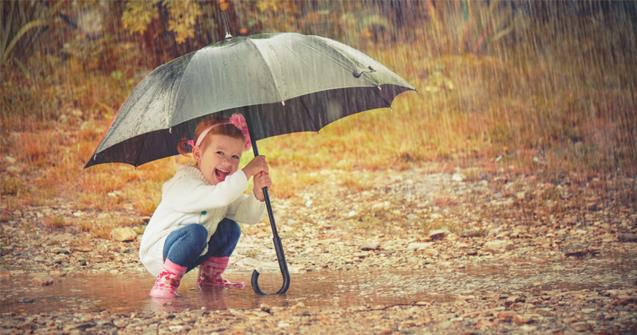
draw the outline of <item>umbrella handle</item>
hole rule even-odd
[[[290,277],[281,242],[280,238],[277,236],[273,236],[273,241],[279,265],[282,274],[283,282],[281,288],[275,294],[285,294],[289,288],[290,282]],[[254,292],[260,295],[267,295],[260,288],[258,284],[258,279],[260,274],[257,270],[253,270],[251,281],[252,289],[253,287]]]
[[[278,234],[267,187],[263,187],[263,193],[273,236],[273,241],[279,265],[283,279],[283,285],[275,294],[285,294],[289,288],[290,282],[290,277],[285,258],[281,241]],[[257,145],[253,130],[246,111],[244,117],[248,126],[252,148],[255,157],[259,156]],[[260,295],[266,295],[259,287],[258,282],[259,272],[255,269],[252,274],[251,283],[254,292]]]

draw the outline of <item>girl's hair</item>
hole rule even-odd
[[[184,156],[192,151],[192,145],[188,142],[196,141],[199,136],[209,127],[214,126],[206,135],[201,145],[200,146],[202,149],[206,147],[211,134],[218,134],[244,140],[247,140],[241,130],[231,123],[230,124],[228,118],[209,116],[200,120],[196,127],[193,139],[182,138],[177,145],[177,151]]]

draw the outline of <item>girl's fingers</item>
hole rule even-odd
[[[261,172],[255,177],[255,181],[259,186],[263,187],[267,187],[271,185],[271,181],[268,174],[265,172]]]

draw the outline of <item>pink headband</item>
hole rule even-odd
[[[242,114],[235,113],[231,116],[227,122],[218,123],[211,126],[205,129],[198,137],[196,141],[190,140],[187,142],[192,148],[197,147],[202,143],[206,136],[213,128],[227,124],[231,124],[241,131],[245,139],[244,150],[248,150],[251,146],[251,142],[248,128],[246,120]]]

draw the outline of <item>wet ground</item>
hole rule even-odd
[[[73,209],[65,199],[51,199],[52,205],[27,206],[7,212],[0,224],[0,333],[57,333],[158,334],[171,333],[290,334],[411,334],[446,333],[637,334],[637,181],[634,177],[569,175],[557,177],[482,171],[467,169],[447,173],[425,168],[405,171],[377,172],[342,172],[346,177],[354,174],[361,191],[329,178],[295,197],[273,202],[292,278],[288,295],[257,297],[251,289],[201,291],[194,286],[194,273],[187,275],[176,300],[155,302],[146,296],[153,282],[136,258],[140,239],[134,235],[144,230],[144,220],[133,226],[132,239],[97,239],[74,225],[59,228],[45,224],[48,217],[76,217],[90,221],[105,213]],[[261,288],[274,293],[281,284],[267,223],[242,227],[242,237],[231,259],[227,278],[249,282],[252,268],[262,271]],[[133,218],[129,212],[107,213],[111,219],[129,223]],[[330,177],[340,172],[328,171]]]
[[[180,296],[174,299],[150,299],[147,294],[153,280],[150,276],[137,274],[121,275],[72,275],[56,278],[49,278],[38,286],[28,285],[39,280],[28,276],[6,276],[0,280],[0,311],[3,321],[3,331],[13,332],[19,329],[20,315],[65,314],[94,315],[98,313],[113,315],[143,315],[180,320],[178,316],[196,311],[202,318],[229,311],[235,315],[257,311],[265,315],[287,311],[302,311],[289,316],[291,321],[300,315],[310,316],[316,310],[340,310],[344,315],[387,310],[411,308],[406,320],[411,320],[413,324],[434,330],[452,326],[454,322],[464,326],[485,330],[527,331],[531,332],[555,328],[575,332],[604,331],[629,333],[637,330],[637,293],[637,259],[627,254],[609,258],[566,259],[554,262],[535,262],[516,260],[509,263],[482,261],[455,268],[425,269],[420,271],[334,272],[312,272],[293,275],[291,288],[286,295],[257,296],[248,286],[244,289],[212,289],[202,291],[195,286],[195,273],[188,274],[179,290]],[[112,323],[97,324],[98,318],[69,327],[68,323],[48,330],[116,331],[120,330],[134,332],[134,328],[119,327]],[[433,306],[462,306],[467,304],[474,306],[463,315],[442,313],[449,319],[441,323],[431,322],[433,317],[440,316],[430,311]],[[276,292],[280,283],[279,273],[268,273],[261,276],[260,285],[268,292]],[[233,273],[228,279],[249,281],[249,273]],[[180,323],[174,330],[202,330],[195,327],[188,327]]]
[[[301,303],[308,307],[349,307],[356,306],[425,304],[435,302],[449,302],[465,296],[488,294],[492,292],[524,292],[529,295],[538,295],[545,291],[610,290],[633,289],[637,283],[637,259],[589,259],[547,263],[516,262],[504,265],[484,262],[449,271],[385,272],[330,272],[293,274],[293,283],[286,295],[258,296],[248,286],[244,289],[215,289],[201,290],[195,286],[195,273],[188,273],[179,290],[180,297],[173,299],[153,299],[146,296],[154,280],[146,275],[80,275],[57,278],[42,286],[21,285],[16,288],[15,283],[32,283],[32,277],[11,277],[0,280],[0,313],[13,312],[37,313],[70,310],[79,307],[82,311],[93,312],[105,311],[120,312],[168,311],[179,312],[190,309],[204,309],[211,310],[259,308],[263,303],[269,306],[286,307]],[[276,292],[280,283],[277,273],[262,274],[259,283],[266,292]],[[249,273],[226,276],[230,280],[249,281]],[[449,283],[462,283],[462,285],[449,285]]]

